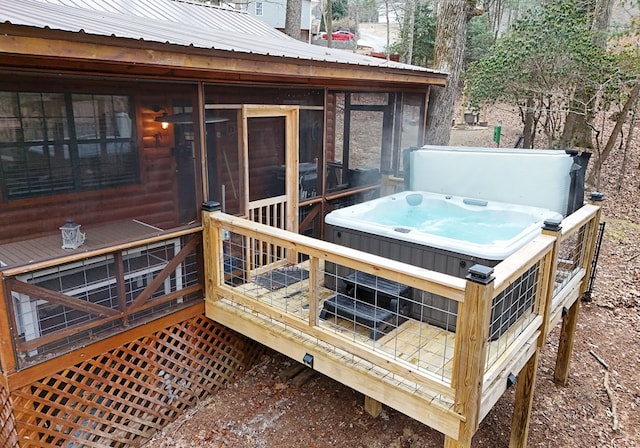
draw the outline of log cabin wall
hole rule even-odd
[[[327,161],[331,161],[335,160],[336,152],[335,144],[336,124],[337,105],[336,100],[336,93],[328,93],[326,101],[326,113],[325,133],[326,137],[325,148],[325,156]]]
[[[175,84],[161,85],[157,84],[79,79],[50,78],[44,83],[41,78],[35,79],[28,76],[13,76],[0,74],[1,90],[6,91],[38,92],[44,90],[48,92],[101,93],[132,96],[135,109],[136,132],[139,166],[139,183],[134,185],[21,199],[4,200],[0,195],[0,244],[59,232],[58,228],[68,219],[72,219],[85,229],[95,225],[131,219],[137,219],[164,229],[174,227],[180,224],[177,210],[176,161],[172,150],[175,144],[173,126],[163,130],[160,122],[154,120],[164,111],[171,113],[173,103],[195,102],[195,87]],[[198,202],[194,197],[193,208],[195,214]]]

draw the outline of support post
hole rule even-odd
[[[557,356],[554,377],[554,382],[565,386],[568,381],[570,360],[572,355],[578,316],[580,305],[580,301],[578,298],[569,309],[567,313],[563,316]]]
[[[538,363],[539,348],[537,348],[533,355],[521,370],[516,383],[516,388],[514,408],[514,412],[512,420],[512,427],[510,441],[510,448],[526,448],[531,413],[536,379],[536,374]],[[540,339],[544,339],[541,333]]]
[[[544,344],[546,337],[550,331],[550,321],[552,309],[552,304],[555,287],[555,279],[556,275],[561,231],[561,219],[550,219],[544,221],[544,225],[542,228],[542,234],[555,237],[555,241],[551,253],[546,259],[550,261],[551,266],[547,266],[545,261],[545,274],[543,279],[547,290],[542,293],[545,294],[544,308],[541,313],[543,318],[540,337],[538,346],[540,347]]]
[[[382,410],[382,403],[368,396],[365,396],[364,407],[365,411],[376,419],[381,414]]]
[[[445,448],[470,448],[472,438],[478,428],[479,422],[483,378],[486,360],[486,352],[488,343],[491,308],[494,292],[494,282],[493,269],[482,265],[474,265],[468,271],[464,302],[460,303],[458,312],[457,329],[452,385],[456,391],[454,411],[465,417],[465,421],[461,422],[457,441],[445,435]]]
[[[579,297],[571,306],[563,317],[557,357],[554,376],[554,382],[564,386],[568,383],[570,361],[572,356],[576,329],[580,306],[580,298],[584,293],[588,287],[592,266],[592,261],[595,251],[598,230],[601,214],[601,208],[597,212],[588,224],[588,231],[582,242],[583,246],[583,256],[581,261],[585,270],[585,274],[580,285]],[[599,202],[602,200],[602,194],[598,193],[591,193],[591,199],[592,203]]]
[[[0,328],[6,329],[7,333],[0,339],[0,365],[4,374],[15,372],[16,370],[16,361],[14,349],[15,337],[15,333],[12,323],[14,319],[10,319],[9,312],[13,307],[8,307],[7,300],[11,299],[11,294],[6,292],[4,278],[2,272],[0,272]]]
[[[215,212],[220,213],[220,203],[213,201],[203,203],[202,208],[203,240],[203,253],[205,272],[205,300],[215,300],[213,293],[219,285],[224,282],[224,257],[222,243],[221,230],[211,221],[211,212]]]

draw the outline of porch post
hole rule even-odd
[[[492,299],[494,294],[494,283],[493,268],[481,265],[475,265],[470,268],[467,278],[464,302],[459,304],[457,324],[457,329],[452,386],[456,390],[454,411],[465,417],[465,421],[461,422],[457,441],[445,435],[445,448],[470,448],[472,437],[478,429],[483,378],[485,367]]]
[[[211,218],[212,212],[216,213],[220,213],[221,208],[219,203],[214,201],[209,201],[202,204],[203,243],[203,254],[205,273],[205,301],[216,299],[213,292],[219,285],[224,282],[224,266],[222,241],[220,228],[214,224]]]

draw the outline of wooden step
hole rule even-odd
[[[331,316],[341,317],[348,320],[353,321],[370,329],[370,338],[376,340],[398,326],[398,314],[387,309],[356,300],[355,298],[341,294],[337,295],[325,301],[320,316],[321,319],[326,319]]]

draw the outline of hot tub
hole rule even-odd
[[[417,266],[463,278],[473,264],[481,264],[492,267],[538,236],[545,220],[550,218],[563,219],[559,213],[542,208],[466,198],[435,193],[406,191],[333,211],[325,217],[325,234],[328,241]],[[451,331],[455,331],[457,303],[436,295],[413,291],[409,311],[410,317],[431,323]],[[530,307],[530,303],[521,303],[522,297],[497,297],[493,307],[490,332],[493,338],[498,337]],[[344,277],[350,273],[346,268],[327,264],[325,282],[330,287],[339,287],[334,279]],[[505,317],[506,309],[513,310]],[[529,272],[529,277],[536,277]]]

